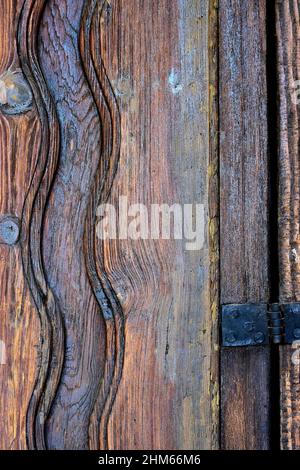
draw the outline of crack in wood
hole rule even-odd
[[[45,0],[25,0],[20,17],[18,29],[18,51],[22,70],[30,86],[37,109],[42,129],[42,138],[40,142],[38,161],[24,204],[22,215],[22,231],[21,248],[24,274],[26,278],[39,315],[41,327],[40,352],[40,361],[36,381],[27,412],[27,444],[29,449],[46,449],[45,434],[45,423],[50,411],[60,379],[64,356],[64,331],[59,308],[45,277],[41,247],[41,237],[44,213],[59,157],[59,125],[51,97],[41,71],[38,57],[36,41],[39,29],[40,20],[45,4]]]
[[[101,254],[96,257],[96,252],[95,248],[96,238],[95,228],[96,224],[96,211],[98,205],[107,202],[118,166],[120,151],[120,115],[116,99],[102,60],[99,49],[100,39],[99,28],[100,20],[106,1],[102,0],[88,0],[82,18],[80,41],[80,50],[85,72],[98,112],[102,139],[99,165],[95,177],[85,227],[85,255],[88,274],[94,294],[98,302],[104,319],[106,323],[106,359],[104,375],[99,386],[99,394],[95,402],[93,411],[90,420],[89,431],[90,449],[108,449],[107,432],[108,421],[122,375],[125,342],[124,331],[124,317],[121,305],[107,277],[103,260],[104,253],[100,250]],[[91,47],[92,40],[96,47]]]

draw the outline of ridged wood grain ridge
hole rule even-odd
[[[48,447],[53,448],[107,448],[107,424],[122,371],[124,343],[124,321],[121,306],[105,274],[102,257],[96,256],[96,213],[98,204],[107,200],[118,164],[120,144],[119,110],[99,53],[99,23],[103,6],[107,3],[102,1],[79,1],[75,4],[68,0],[63,2],[49,1],[45,10],[40,35],[42,41],[39,52],[43,62],[43,71],[54,99],[59,121],[62,141],[59,166],[52,194],[52,202],[46,217],[46,227],[54,220],[62,220],[55,232],[46,230],[45,237],[47,271],[62,310],[66,333],[67,353],[60,384],[48,426]],[[62,265],[65,254],[61,250],[60,237],[63,232],[69,239],[64,242],[65,253],[69,253],[68,263]],[[63,219],[64,215],[69,219],[73,215],[78,222],[76,227],[71,219],[67,224]],[[53,256],[57,257],[59,252],[61,270],[53,261]],[[70,277],[72,296],[66,289],[66,281]],[[62,212],[60,201],[63,193],[65,206]],[[67,65],[66,73],[62,70]]]
[[[12,271],[16,266],[19,284],[24,284],[22,299],[26,306],[18,339],[3,329],[3,337],[11,336],[14,350],[25,343],[24,352],[17,352],[20,363],[29,369],[29,380],[21,410],[27,416],[17,433],[11,424],[9,438],[0,438],[4,447],[38,449],[193,449],[218,447],[218,339],[217,334],[218,264],[217,5],[216,1],[179,0],[175,1],[95,0],[20,0],[11,37],[0,62],[4,73],[8,67],[19,68],[32,96],[32,107],[18,117],[0,116],[1,130],[0,155],[10,146],[25,163],[1,161],[1,177],[16,168],[19,192],[7,182],[1,193],[1,217],[8,214],[21,223],[20,239],[12,248],[0,245],[1,255],[10,256],[10,262],[0,267],[0,278],[13,280]],[[151,210],[151,204],[205,204],[204,247],[196,252],[186,250],[184,240],[99,240],[96,235],[97,207],[107,201],[118,207],[118,197],[128,196],[128,203],[143,203]],[[0,295],[8,303],[14,300],[14,290],[6,283]],[[10,404],[15,408],[20,399],[8,400],[6,396],[0,403],[1,409]],[[8,14],[13,17],[12,1],[5,0]],[[20,375],[20,364],[14,376],[15,382]],[[12,371],[8,368],[3,377],[8,378]],[[13,36],[15,40],[15,51],[10,42]],[[18,421],[12,412],[8,419]],[[30,136],[24,137],[30,126]]]
[[[280,302],[300,302],[300,235],[299,231],[300,211],[300,202],[299,119],[300,115],[299,92],[300,66],[299,43],[300,21],[300,3],[296,0],[286,1],[276,0],[276,9],[277,63],[279,104],[278,133],[279,208],[278,220],[279,225]],[[293,346],[282,346],[280,353],[281,405],[281,448],[287,450],[300,449],[300,380],[299,345]]]
[[[40,360],[37,379],[31,398],[27,415],[27,440],[29,449],[45,449],[45,425],[59,382],[64,356],[64,332],[59,308],[45,277],[41,248],[41,236],[43,228],[44,211],[58,162],[60,141],[59,136],[59,125],[54,106],[40,67],[37,48],[37,38],[41,16],[46,0],[25,0],[21,14],[18,31],[18,51],[22,70],[31,88],[36,105],[41,126],[41,138],[36,167],[25,198],[22,216],[22,233],[21,248],[24,272],[39,315],[41,326],[40,349]]]
[[[80,49],[83,65],[90,88],[98,110],[101,130],[101,147],[99,165],[95,177],[86,221],[85,238],[85,252],[87,269],[92,287],[100,307],[105,322],[106,332],[106,358],[104,375],[101,381],[99,393],[91,416],[89,437],[91,449],[107,449],[107,425],[122,373],[125,342],[124,333],[124,315],[119,301],[105,272],[103,248],[101,251],[101,242],[97,241],[95,230],[97,206],[107,202],[117,169],[120,155],[120,115],[116,98],[106,73],[100,53],[100,40],[99,27],[103,9],[107,1],[89,0],[86,4],[82,17],[80,41]],[[97,257],[95,243],[98,247]]]

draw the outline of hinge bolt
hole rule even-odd
[[[255,335],[254,340],[256,344],[261,344],[263,343],[265,339],[265,335],[261,332],[257,332]]]
[[[240,314],[238,310],[236,310],[232,312],[232,317],[235,319],[239,318]]]
[[[226,337],[226,341],[230,343],[234,343],[236,341],[236,337],[233,333],[229,333]]]
[[[294,329],[293,333],[295,338],[298,339],[300,338],[300,328],[295,328],[297,329]]]

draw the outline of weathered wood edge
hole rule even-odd
[[[208,176],[209,194],[209,238],[210,260],[210,301],[212,328],[212,337],[211,341],[212,347],[219,352],[219,288],[220,281],[219,276],[220,272],[219,261],[219,186],[219,102],[218,79],[218,72],[219,62],[218,58],[219,36],[219,12],[218,8],[219,0],[210,0],[209,9],[209,100],[210,109],[209,111],[210,121],[210,150]],[[211,408],[212,430],[212,449],[218,449],[220,445],[220,387],[219,364],[219,355],[212,354],[211,374]]]
[[[299,13],[299,2],[295,0],[289,2],[277,0],[275,5],[276,11],[277,63],[279,109],[278,124],[279,131],[278,154],[279,187],[278,214],[279,238],[278,236],[280,273],[279,292],[281,302],[300,301],[300,268],[299,257],[300,253],[299,216],[299,197],[300,193],[299,178],[299,118],[298,85],[296,81],[300,79],[300,64],[298,48],[300,26]],[[300,378],[299,345],[295,344],[294,346],[280,346],[280,373],[281,449],[286,450],[300,450]]]

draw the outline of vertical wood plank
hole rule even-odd
[[[22,112],[22,97],[28,98],[29,84],[24,82],[17,53],[16,38],[23,0],[0,0],[0,32],[1,39],[0,58],[0,84],[1,89],[0,108],[0,278],[0,411],[1,418],[0,427],[0,448],[9,450],[26,449],[26,420],[27,410],[33,393],[39,362],[39,352],[40,325],[37,311],[29,290],[23,270],[22,261],[21,241],[26,235],[22,225],[25,200],[37,161],[41,133],[40,124],[34,103],[30,104],[28,112]],[[24,87],[22,96],[20,86]],[[19,238],[16,234],[20,231]]]
[[[268,449],[270,445],[270,395],[271,391],[270,372],[270,361],[269,352],[263,347],[251,347],[253,348],[227,349],[223,348],[221,356],[221,448],[228,450],[253,450]]]
[[[300,257],[299,206],[300,191],[299,179],[299,103],[297,91],[299,86],[296,81],[300,79],[300,62],[299,33],[300,29],[299,8],[300,4],[298,0],[288,2],[276,0],[277,61],[278,65],[279,99],[279,251],[280,273],[280,302],[287,302],[300,301]],[[300,368],[297,351],[298,345],[293,346],[282,346],[280,352],[281,398],[281,449],[300,449]]]
[[[220,221],[221,304],[269,301],[269,236],[267,227],[269,222],[268,207],[268,151],[266,57],[266,1],[260,0],[255,2],[220,0],[220,36],[219,40],[220,74]],[[270,353],[267,348],[229,349],[223,348],[221,355],[221,401],[222,447],[226,449],[267,449],[270,444]]]
[[[0,424],[0,444],[3,448],[58,449],[210,449],[218,447],[219,407],[217,315],[218,311],[218,257],[217,2],[213,0],[139,1],[129,0],[0,0],[4,14],[0,21],[4,42],[0,54],[1,72],[18,67],[31,105],[21,111],[23,102],[17,104],[18,115],[8,115],[7,95],[0,89],[0,162],[1,180],[0,203],[0,258],[1,340],[6,346],[7,362],[1,366],[0,412],[4,417]],[[96,237],[97,205],[109,201],[117,207],[120,196],[126,196],[129,203],[144,203],[151,214],[151,204],[204,204],[204,226],[196,226],[199,232],[204,231],[204,244],[196,251],[187,250],[188,240],[116,240],[101,242]]]
[[[96,2],[86,2],[82,0],[49,0],[44,11],[39,36],[39,54],[43,73],[53,101],[59,123],[61,144],[57,171],[46,212],[43,235],[43,252],[47,278],[61,312],[65,339],[64,361],[61,378],[46,429],[46,445],[51,449],[89,449],[92,430],[90,420],[97,401],[104,370],[106,344],[104,320],[104,306],[97,298],[89,279],[87,267],[88,260],[87,253],[93,254],[93,247],[90,238],[93,233],[93,219],[88,228],[89,234],[85,238],[85,225],[90,209],[90,200],[97,168],[101,165],[101,126],[105,127],[107,122],[101,122],[89,75],[84,67],[91,67],[90,62],[83,53],[81,46],[81,35],[88,36],[88,32],[84,30],[86,22],[91,20]],[[91,48],[89,41],[85,47]]]
[[[209,144],[216,145],[216,121],[209,111],[216,112],[216,74],[215,51],[216,15],[215,2],[187,0],[153,2],[149,0],[142,2],[120,0],[105,6],[101,26],[101,54],[119,104],[121,120],[121,139],[120,162],[109,202],[117,207],[120,195],[128,196],[128,204],[143,202],[150,212],[151,204],[204,203],[206,210],[205,246],[200,252],[186,251],[184,242],[177,240],[107,241],[99,249],[99,258],[104,257],[105,269],[123,308],[125,319],[125,341],[123,374],[108,422],[108,448],[115,449],[209,449],[218,447],[218,386],[216,322],[217,318],[217,283],[211,288],[211,283],[216,281],[217,255],[216,195],[210,199],[210,215],[208,211],[208,187],[215,187],[217,176],[216,154]]]

